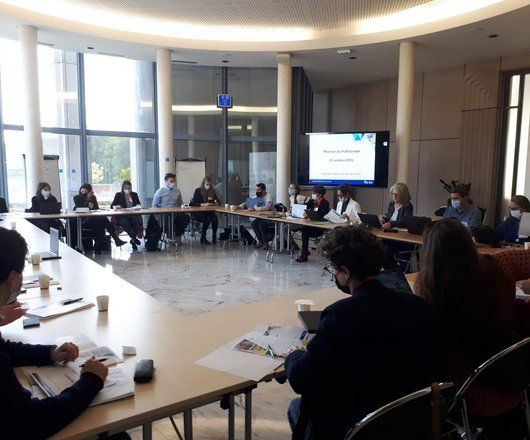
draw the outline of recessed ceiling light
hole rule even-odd
[[[40,42],[38,44],[42,46],[52,47],[56,46],[52,43]]]
[[[351,50],[349,49],[339,49],[335,52],[340,55],[349,54],[351,53]]]
[[[222,60],[222,63],[229,63],[229,61],[227,60]]]
[[[87,46],[87,49],[90,50],[94,50],[94,47],[90,46]]]
[[[490,33],[489,38],[497,38],[498,36],[498,34],[491,34]]]
[[[354,60],[358,58],[354,56],[352,56],[348,58],[351,60]]]

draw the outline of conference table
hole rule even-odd
[[[132,378],[136,359],[152,358],[156,369],[154,379],[148,384],[135,384],[135,397],[88,408],[76,420],[51,438],[58,440],[93,438],[101,433],[112,433],[143,425],[143,437],[150,440],[153,421],[183,413],[185,439],[193,438],[193,409],[214,402],[223,401],[228,409],[228,439],[235,438],[234,395],[245,395],[245,439],[251,439],[252,389],[256,387],[256,382],[195,364],[197,360],[252,329],[259,323],[279,323],[287,325],[298,325],[295,297],[291,296],[263,302],[247,304],[213,312],[189,316],[185,316],[162,304],[144,292],[60,242],[62,259],[43,261],[39,266],[27,265],[24,276],[46,273],[61,283],[46,290],[30,289],[18,298],[32,308],[65,299],[82,297],[95,303],[95,297],[102,294],[110,295],[108,312],[100,312],[94,307],[44,321],[37,328],[23,329],[21,319],[1,328],[2,336],[7,339],[32,343],[51,343],[55,338],[84,333],[98,345],[107,345],[120,355],[122,345],[135,345],[138,355],[131,357],[125,357],[121,368]],[[28,241],[30,253],[46,249],[50,238],[47,234],[23,219],[16,221],[16,228]],[[335,288],[302,294],[304,298],[314,300],[316,308],[322,308],[346,296]],[[267,381],[284,374],[281,369],[262,380]],[[23,381],[22,373],[18,372],[19,378]]]

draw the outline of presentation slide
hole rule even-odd
[[[376,132],[371,132],[334,134],[324,133],[309,134],[309,184],[334,185],[344,183],[355,185],[369,186],[373,185],[376,178]]]

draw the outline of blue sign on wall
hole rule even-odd
[[[233,104],[231,95],[227,94],[218,94],[217,97],[217,107],[220,108],[232,108]]]

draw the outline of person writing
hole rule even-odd
[[[137,193],[132,191],[132,183],[126,179],[122,184],[121,191],[116,193],[113,201],[111,204],[111,208],[121,209],[124,208],[132,208],[137,206],[141,206],[141,202]],[[141,216],[128,215],[126,216],[116,216],[116,225],[121,226],[129,236],[131,238],[130,242],[135,251],[141,243],[138,237],[139,231],[141,232],[142,225]]]
[[[352,194],[353,192],[351,187],[347,184],[342,184],[337,187],[337,196],[338,200],[337,205],[335,210],[342,218],[347,220],[356,224],[360,224],[361,222],[358,214],[362,212],[360,204],[353,199]]]
[[[245,209],[249,211],[254,211],[258,212],[267,211],[272,211],[274,208],[274,202],[271,194],[267,193],[265,183],[258,183],[256,186],[256,193],[255,197],[250,197],[243,203],[237,206],[236,205],[236,210],[241,209]],[[255,234],[256,238],[255,248],[262,248],[265,250],[269,250],[269,232],[268,230],[270,222],[263,218],[256,218],[252,221],[251,226]]]
[[[327,270],[333,274],[337,287],[347,296],[324,309],[316,334],[304,350],[292,351],[285,360],[285,372],[291,386],[302,397],[292,401],[287,414],[293,431],[293,439],[342,440],[350,428],[363,417],[385,404],[428,385],[438,377],[436,354],[437,349],[433,316],[427,303],[419,297],[390,290],[376,280],[384,260],[384,250],[376,238],[362,227],[348,225],[328,231],[321,243],[321,253],[329,263]]]
[[[21,366],[35,366],[50,365],[56,362],[67,363],[75,360],[79,354],[79,348],[73,343],[66,343],[58,347],[54,345],[34,345],[6,340],[0,337],[0,387],[2,394],[0,401],[0,424],[2,428],[2,438],[11,439],[33,439],[48,438],[69,424],[87,408],[103,386],[109,368],[93,358],[86,361],[79,378],[72,386],[64,390],[60,395],[39,400],[31,397],[31,393],[22,386],[15,375],[14,368]],[[28,250],[25,240],[17,231],[0,228],[0,307],[15,303],[22,286],[22,275]]]
[[[311,200],[308,202],[306,211],[303,217],[307,218],[308,216],[307,211],[314,211],[322,220],[329,211],[329,202],[324,198],[326,191],[323,185],[315,185],[312,190]],[[307,262],[310,254],[309,249],[309,242],[310,238],[314,238],[322,236],[325,230],[319,228],[304,226],[302,229],[302,248],[295,261],[298,262]]]
[[[176,186],[176,175],[173,173],[167,173],[164,177],[164,181],[165,185],[160,188],[155,192],[152,204],[152,208],[173,208],[183,206],[183,201],[181,191]],[[190,217],[186,214],[174,214],[174,232],[176,237],[176,241],[179,246],[182,243],[181,238],[185,231],[190,221]]]
[[[448,207],[444,213],[443,217],[448,218],[455,218],[461,222],[466,228],[477,227],[481,226],[482,224],[483,215],[479,208],[472,205],[470,201],[470,185],[459,184],[452,188],[450,195],[451,199],[451,206]]]
[[[83,218],[82,220],[84,228],[93,230],[95,238],[95,252],[101,253],[106,246],[105,243],[105,231],[107,231],[118,247],[120,247],[127,243],[118,237],[116,230],[107,217],[99,216],[95,217]],[[85,183],[80,187],[79,194],[74,197],[74,209],[81,208],[89,208],[89,210],[99,210],[99,205],[92,187],[89,183]]]
[[[510,200],[509,206],[510,210],[510,214],[496,229],[502,236],[505,241],[513,243],[520,241],[519,238],[519,228],[522,215],[523,212],[530,212],[530,201],[523,195],[514,195]]]
[[[381,217],[382,225],[383,229],[388,229],[396,227],[404,227],[405,225],[404,219],[413,215],[413,204],[410,202],[411,198],[408,187],[403,183],[395,183],[390,190],[390,194],[392,199],[389,203],[387,213]]]
[[[193,198],[190,204],[191,206],[204,207],[211,207],[220,206],[220,201],[214,188],[212,180],[208,177],[204,177],[200,187],[195,189]],[[193,219],[198,222],[202,223],[201,239],[200,240],[201,244],[215,244],[217,240],[218,219],[215,212],[205,212],[203,213],[193,214]],[[212,226],[212,242],[208,241],[206,235],[207,235],[207,231],[210,225]]]

